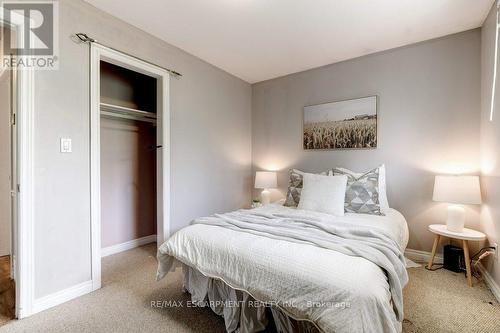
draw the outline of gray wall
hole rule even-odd
[[[58,71],[40,71],[36,73],[35,122],[35,297],[38,298],[89,280],[91,276],[90,237],[89,123],[89,55],[87,45],[76,45],[69,37],[76,32],[84,32],[111,46],[166,67],[174,68],[185,75],[181,79],[171,79],[171,215],[172,231],[176,231],[197,216],[234,209],[247,205],[250,199],[251,167],[251,91],[250,85],[184,52],[78,0],[60,1],[60,67]],[[73,141],[73,154],[59,154],[59,137],[71,137]]]
[[[445,222],[446,204],[432,202],[434,175],[440,173],[479,173],[479,159],[480,51],[481,32],[477,29],[442,38],[391,50],[267,81],[253,85],[252,152],[254,170],[265,169],[280,169],[279,185],[282,195],[287,185],[286,170],[293,167],[312,172],[325,170],[334,166],[342,166],[361,171],[374,167],[382,163],[386,163],[389,205],[403,213],[409,223],[410,235],[409,248],[430,251],[432,236],[427,230],[428,224]],[[302,150],[302,115],[304,106],[364,96],[379,95],[378,149],[370,150],[307,151]],[[467,226],[477,227],[479,222],[479,206],[470,206],[467,210]],[[275,199],[281,194],[275,192]]]
[[[493,121],[489,119],[490,114],[491,94],[493,76],[496,16],[496,4],[494,4],[482,28],[482,49],[481,88],[481,162],[483,198],[484,202],[481,213],[481,220],[483,229],[488,236],[490,243],[500,243],[500,76],[497,76],[496,92],[495,95],[496,100]],[[498,259],[490,258],[487,266],[497,284],[500,284],[500,266]]]
[[[8,70],[2,72],[0,68],[0,256],[10,255],[11,251],[11,197],[10,193],[11,187],[10,183],[11,167],[11,154],[10,121],[11,105],[10,101],[11,97],[11,86],[10,82],[12,73]]]

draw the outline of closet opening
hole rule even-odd
[[[101,117],[100,128],[101,138],[100,143],[101,167],[101,242],[102,256],[111,255],[138,246],[156,242],[156,152],[157,148],[156,137],[156,79],[101,60],[100,65],[100,99]]]
[[[165,70],[100,45],[91,45],[91,197],[92,239],[92,284],[94,290],[101,287],[101,258],[151,243],[161,244],[169,233],[169,121],[168,94],[169,75]]]

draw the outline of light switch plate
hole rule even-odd
[[[69,138],[61,138],[60,145],[60,149],[61,153],[71,153],[72,151],[72,140]]]

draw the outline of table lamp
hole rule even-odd
[[[264,171],[257,171],[255,179],[255,189],[264,189],[261,193],[261,201],[262,205],[270,204],[270,193],[268,189],[277,187],[277,176],[276,172]]]
[[[433,195],[433,201],[444,202],[449,203],[446,222],[448,230],[454,232],[462,232],[464,227],[465,219],[465,208],[461,205],[468,204],[481,204],[481,197],[479,180],[479,176],[466,176],[444,175],[437,175],[435,179]]]

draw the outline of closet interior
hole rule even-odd
[[[100,61],[100,157],[101,189],[101,247],[103,256],[115,253],[128,248],[124,244],[144,245],[144,243],[156,241],[157,213],[157,110],[157,79],[108,62]]]

